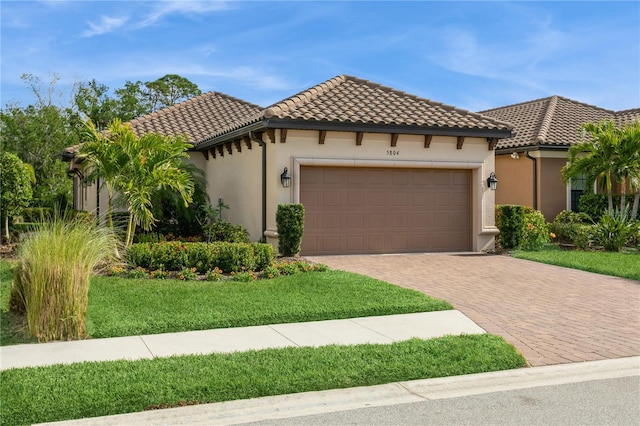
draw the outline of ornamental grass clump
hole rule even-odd
[[[86,337],[86,322],[89,284],[92,272],[99,266],[110,260],[116,252],[117,241],[112,231],[93,222],[55,218],[50,221],[38,224],[34,232],[21,244],[18,254],[19,259],[13,271],[12,306],[15,310],[26,313],[29,334],[41,341],[82,339]]]

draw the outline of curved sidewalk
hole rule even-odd
[[[131,360],[179,355],[242,351],[293,346],[321,346],[333,344],[391,343],[416,337],[426,339],[447,335],[480,334],[486,332],[458,310],[443,311],[311,322],[220,329],[151,335],[36,344],[28,344],[0,347],[0,370],[27,367],[90,361]]]

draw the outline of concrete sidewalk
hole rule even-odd
[[[486,332],[458,310],[445,311],[310,322],[208,330],[115,338],[93,339],[78,341],[20,345],[0,347],[0,370],[91,361],[98,361],[147,359],[177,355],[231,352],[293,346],[320,346],[336,344],[388,343],[405,340],[415,337],[427,339],[445,335],[480,334]]]

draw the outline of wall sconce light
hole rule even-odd
[[[288,174],[288,169],[289,168],[285,167],[283,172],[280,176],[281,182],[283,187],[286,188],[290,187],[292,177]]]
[[[488,178],[487,179],[487,183],[488,187],[492,190],[496,190],[497,188],[498,180],[494,172],[491,172]]]
[[[519,154],[516,152],[512,152],[514,153],[510,153],[512,154],[510,155],[512,159],[519,159]]]

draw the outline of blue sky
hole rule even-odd
[[[188,78],[205,91],[214,90],[265,106],[340,74],[352,75],[440,102],[475,111],[546,97],[555,94],[613,110],[640,107],[640,2],[499,2],[327,2],[103,1],[1,1],[1,105],[17,102],[24,106],[35,101],[19,75],[29,72],[47,81],[51,72],[59,75],[58,89],[68,96],[75,81],[95,79],[115,90],[128,81],[151,81],[171,72]]]

